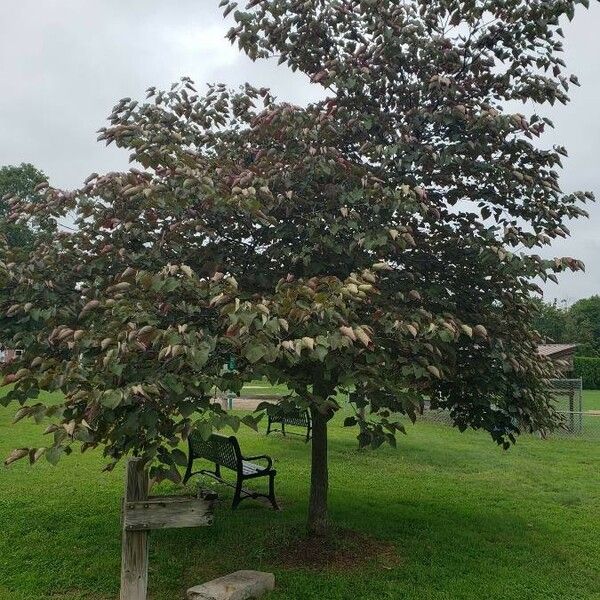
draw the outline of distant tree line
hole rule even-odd
[[[8,165],[0,167],[0,241],[13,248],[29,249],[33,244],[35,231],[29,227],[21,224],[15,224],[6,219],[10,211],[10,202],[14,197],[33,202],[37,201],[39,197],[38,186],[47,181],[46,175],[32,164],[24,163],[18,166]]]
[[[35,239],[39,234],[36,229],[26,225],[10,222],[11,203],[16,197],[31,202],[37,202],[41,197],[39,189],[47,180],[47,176],[39,169],[30,163],[23,163],[19,165],[10,165],[0,166],[0,265],[2,264],[8,251],[17,252],[27,255],[33,247]],[[3,340],[4,332],[0,330],[0,352],[6,350]],[[4,286],[6,282],[0,273],[0,289]]]
[[[600,295],[595,295],[588,298],[579,300],[571,305],[556,300],[550,303],[539,300],[539,313],[535,320],[535,327],[548,343],[578,343],[577,356],[600,357]]]

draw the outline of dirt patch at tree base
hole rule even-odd
[[[274,565],[290,569],[305,569],[319,571],[343,571],[363,569],[367,567],[391,569],[402,562],[395,546],[392,542],[378,539],[360,532],[339,528],[332,528],[326,537],[309,537],[303,529],[290,529],[274,533],[268,546]]]

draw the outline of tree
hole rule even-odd
[[[530,142],[551,124],[545,117],[505,113],[504,101],[567,102],[568,79],[562,72],[559,18],[571,15],[576,2],[347,0],[341,1],[253,0],[234,14],[237,25],[228,34],[253,60],[279,54],[281,63],[307,74],[328,96],[303,108],[278,101],[266,90],[246,85],[235,93],[218,84],[200,96],[187,78],[167,92],[150,88],[148,102],[120,101],[99,139],[129,150],[136,167],[126,173],[93,174],[77,193],[46,189],[43,229],[53,236],[52,243],[39,242],[29,260],[6,261],[2,324],[28,352],[7,379],[16,385],[6,400],[24,403],[16,418],[53,416],[53,443],[48,450],[19,448],[8,459],[48,457],[53,463],[80,441],[85,449],[102,445],[111,465],[130,451],[152,462],[152,476],[177,478],[176,466],[184,460],[178,445],[194,428],[208,436],[213,427],[240,426],[240,421],[210,401],[214,389],[239,391],[244,382],[262,375],[294,392],[271,412],[298,406],[310,409],[314,422],[308,528],[313,535],[327,531],[327,427],[338,408],[337,391],[354,389],[355,414],[345,424],[357,427],[360,446],[394,445],[406,415],[414,422],[424,401],[449,410],[456,427],[486,429],[497,443],[509,448],[521,431],[552,428],[559,421],[543,381],[553,373],[551,362],[536,354],[540,336],[533,330],[535,277],[554,279],[563,269],[580,270],[583,263],[571,258],[542,259],[533,251],[568,233],[567,220],[586,214],[580,206],[592,194],[561,194],[557,171],[564,148],[542,150]],[[47,407],[35,400],[39,390],[63,390],[67,399],[62,407]],[[23,223],[42,209],[24,201],[13,206],[13,220]],[[77,232],[57,232],[55,220],[69,212],[77,214]],[[236,373],[221,369],[230,356],[236,357]],[[34,323],[34,331],[22,329],[23,322]],[[227,15],[235,5],[223,2]]]
[[[588,298],[579,300],[570,307],[569,314],[574,325],[574,332],[588,332],[589,335],[583,341],[591,344],[594,353],[600,352],[600,296],[595,295]],[[595,355],[587,353],[588,357]]]
[[[551,343],[578,343],[577,356],[596,356],[600,348],[596,328],[591,324],[595,322],[594,305],[596,296],[591,298],[580,300],[570,307],[565,304],[560,306],[556,300],[552,303],[546,303],[540,299],[536,299],[537,313],[533,325],[540,334],[544,342]],[[596,315],[600,317],[600,312]]]
[[[8,243],[12,246],[24,248],[31,246],[34,233],[30,228],[23,226],[10,225],[4,222],[8,207],[8,199],[15,196],[33,203],[37,198],[36,187],[47,181],[46,175],[31,164],[23,163],[19,166],[6,166],[0,167],[0,235],[6,236]]]
[[[536,299],[536,303],[537,313],[533,322],[534,327],[541,335],[543,340],[550,343],[555,342],[561,342],[565,341],[565,332],[568,316],[568,307],[560,307],[556,300],[552,303],[547,303],[540,299]]]

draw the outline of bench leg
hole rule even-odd
[[[272,473],[269,477],[269,499],[271,503],[274,510],[279,510],[279,507],[276,501],[274,487],[274,479],[275,475]]]
[[[286,422],[282,421],[281,429],[283,436],[286,436],[285,427],[285,423]]]
[[[242,491],[242,479],[238,477],[237,481],[236,482],[235,492],[232,504],[232,510],[235,510],[240,503],[242,499],[241,495]]]
[[[188,462],[188,465],[182,481],[183,485],[184,485],[187,483],[191,476],[191,462]]]
[[[311,437],[311,429],[310,424],[307,428],[306,443],[308,443],[310,441]]]

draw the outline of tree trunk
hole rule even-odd
[[[327,511],[328,481],[328,460],[327,417],[316,408],[312,406],[311,410],[312,422],[312,448],[311,481],[308,521],[308,534],[313,537],[326,535],[328,522]]]

